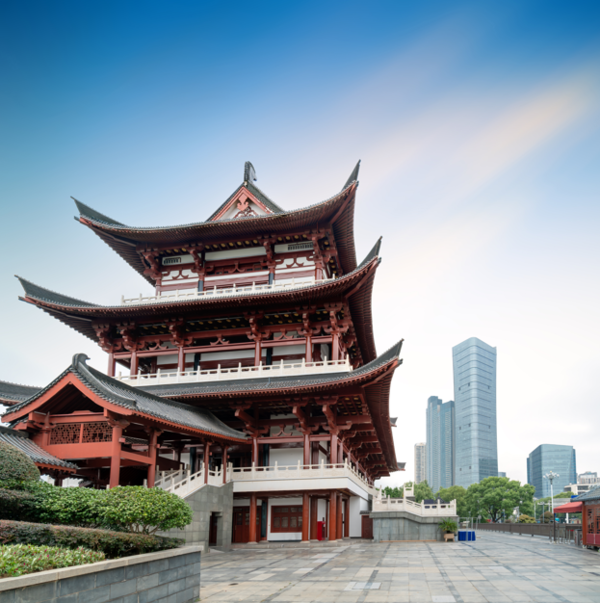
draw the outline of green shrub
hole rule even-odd
[[[145,534],[134,534],[98,529],[94,529],[11,521],[0,521],[0,544],[29,544],[43,546],[57,546],[70,549],[84,548],[104,553],[107,558],[117,558],[175,548],[182,545],[184,541],[180,539],[158,537]]]
[[[15,577],[34,572],[93,563],[106,559],[104,553],[92,551],[83,548],[69,549],[54,547],[20,544],[0,546],[0,578]]]
[[[36,497],[32,493],[25,491],[20,491],[0,489],[0,519],[19,520],[24,521],[37,519]]]
[[[10,444],[0,441],[0,482],[15,482],[19,483],[36,481],[40,481],[40,473],[34,462],[25,454]]]
[[[101,502],[106,495],[107,491],[86,488],[49,486],[51,487],[41,489],[36,492],[37,522],[77,526],[96,527],[109,527],[100,512]]]
[[[152,534],[158,531],[165,531],[175,528],[183,528],[192,522],[192,511],[188,503],[176,495],[157,488],[147,488],[140,486],[132,486],[128,487],[118,487],[105,491],[105,495],[98,502],[97,512],[107,523],[120,526],[130,532],[148,534]]]
[[[443,532],[455,532],[458,530],[458,526],[456,522],[448,519],[445,519],[438,524],[440,528]]]
[[[528,523],[526,524],[536,523],[536,522],[535,518],[525,514],[521,514],[518,519],[519,524],[520,523]]]

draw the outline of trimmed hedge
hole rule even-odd
[[[117,558],[176,548],[182,545],[184,541],[180,539],[159,537],[143,534],[136,534],[106,530],[42,524],[1,520],[0,525],[0,542],[4,544],[31,544],[41,546],[54,546],[72,549],[83,547],[90,550],[104,553],[107,558]]]
[[[27,521],[37,519],[38,512],[36,505],[37,497],[31,493],[26,491],[5,490],[0,488],[0,519]]]
[[[83,548],[78,548],[74,550],[56,547],[28,545],[9,545],[0,547],[0,578],[15,577],[35,572],[99,562],[105,559],[104,553],[91,551]]]
[[[33,461],[24,453],[14,446],[3,441],[0,441],[0,481],[34,482],[40,480],[40,474],[39,470]]]

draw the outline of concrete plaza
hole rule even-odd
[[[479,532],[475,543],[374,543],[367,541],[349,541],[337,546],[249,549],[204,555],[202,560],[201,601],[229,601],[295,603],[321,602],[450,603],[570,602],[575,603],[600,603],[600,554],[566,545],[550,544],[546,539]]]

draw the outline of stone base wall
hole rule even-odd
[[[35,573],[15,578],[0,579],[0,603],[191,603],[198,600],[200,592],[200,546],[182,548],[68,568]]]
[[[378,542],[387,541],[443,541],[443,535],[438,525],[443,519],[449,519],[458,522],[458,516],[438,517],[422,517],[406,512],[371,512],[370,516],[373,520],[373,539]]]
[[[161,535],[185,539],[186,545],[202,545],[204,551],[208,551],[211,515],[215,513],[217,524],[217,535],[216,546],[223,549],[230,548],[232,537],[233,498],[233,481],[220,487],[206,485],[185,498],[192,508],[193,514],[192,523],[182,530],[174,529]]]

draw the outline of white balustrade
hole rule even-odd
[[[217,288],[217,286],[200,291],[194,289],[160,292],[156,295],[148,296],[139,295],[138,297],[130,298],[121,297],[121,305],[143,305],[195,300],[196,299],[210,299],[214,298],[243,296],[266,292],[282,292],[301,289],[319,284],[323,284],[335,280],[332,278],[296,280],[293,277],[290,282],[286,282],[267,284],[257,284],[253,282],[252,285]]]
[[[147,374],[127,375],[118,374],[115,379],[133,386],[148,386],[152,385],[186,383],[222,381],[241,379],[262,378],[286,376],[348,372],[353,370],[348,356],[343,360],[335,360],[312,362],[308,362],[304,360],[287,362],[281,361],[272,365],[263,365],[262,361],[258,366],[244,366],[240,364],[236,367],[223,369],[218,365],[217,369],[163,372],[159,369],[156,373]]]
[[[376,491],[359,471],[346,460],[344,463],[334,464],[321,463],[316,465],[303,465],[299,463],[295,465],[277,465],[267,466],[234,468],[230,463],[227,467],[226,482],[250,482],[280,480],[294,480],[298,486],[298,479],[317,479],[348,478],[375,497]],[[192,474],[188,471],[167,471],[158,473],[155,486],[184,497],[204,486],[204,467],[196,473]],[[221,470],[209,471],[208,484],[215,486],[223,485],[223,476]]]
[[[425,501],[418,503],[406,497],[413,495],[413,488],[406,488],[404,494],[404,498],[399,498],[383,497],[381,489],[377,491],[377,495],[373,500],[373,512],[407,512],[424,517],[432,516],[435,517],[446,517],[457,514],[456,509],[456,501],[454,500],[449,503],[438,502],[426,505]]]

